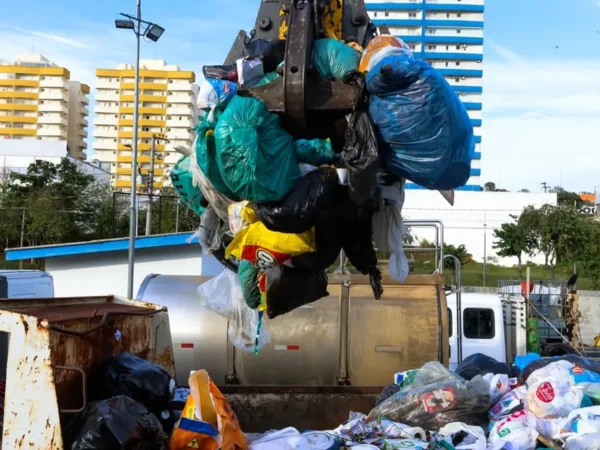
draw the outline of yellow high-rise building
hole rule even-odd
[[[80,159],[87,158],[84,152],[87,147],[85,140],[87,136],[88,95],[90,91],[89,86],[70,80],[70,71],[58,66],[39,54],[19,56],[14,63],[0,62],[0,139],[66,141],[70,155]]]
[[[164,134],[167,140],[159,142],[156,148],[154,188],[160,188],[168,180],[165,176],[178,160],[180,155],[174,150],[178,145],[191,146],[195,137],[194,129],[198,119],[197,100],[198,88],[195,82],[195,72],[181,70],[178,66],[168,65],[164,60],[140,60],[138,149],[138,166],[142,174],[147,174],[150,168],[151,158],[151,144],[153,135]],[[111,180],[114,187],[121,190],[127,190],[131,187],[135,67],[124,63],[115,69],[100,69],[96,71],[97,85],[94,127],[94,149],[98,160],[111,166]],[[162,154],[163,158],[159,159],[157,154]]]

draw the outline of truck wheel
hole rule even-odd
[[[562,344],[550,344],[545,347],[542,352],[542,357],[550,357],[563,356],[571,354],[576,354],[576,351],[568,344],[560,343]]]

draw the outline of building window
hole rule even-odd
[[[435,45],[429,45],[428,48],[428,50],[434,50],[438,47]]]
[[[457,83],[460,82],[460,78],[458,77],[456,77],[455,80]]]
[[[462,17],[462,14],[461,13],[457,13],[457,17],[460,17],[458,18]]]
[[[410,44],[410,48],[413,50],[417,49],[416,48],[416,45],[414,44]]]
[[[119,128],[115,127],[114,126],[114,130],[117,130]]]
[[[458,29],[457,32],[457,34],[461,34],[462,30],[460,29]]]
[[[460,66],[462,64],[460,62],[456,62],[456,66]]]
[[[386,11],[385,13],[385,17],[389,17],[389,12]]]
[[[495,318],[494,311],[490,309],[470,308],[464,310],[464,336],[469,339],[493,339],[495,336]]]
[[[447,13],[446,16],[448,18],[450,18],[450,13]]]
[[[460,50],[461,48],[460,44],[459,46],[458,44],[456,47],[456,50]]]
[[[412,18],[416,18],[416,13],[409,13],[409,17]]]
[[[449,64],[446,60],[445,65],[447,68]]]
[[[378,13],[376,12],[374,12],[374,17],[377,17]]]

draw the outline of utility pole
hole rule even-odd
[[[149,196],[148,199],[147,211],[146,220],[146,236],[150,236],[152,231],[152,195],[154,188],[154,175],[156,138],[156,135],[153,135],[151,145],[151,155],[150,170],[148,176],[148,182],[147,187]]]
[[[483,284],[484,288],[486,286],[487,266],[487,215],[484,215],[484,256],[483,277]]]
[[[25,219],[26,209],[23,209],[22,214],[21,230],[20,237],[20,247],[23,248],[24,244],[24,239],[25,223]],[[23,261],[22,258],[19,262],[19,269],[23,271]]]
[[[156,154],[156,145],[159,140],[166,141],[166,134],[158,133],[152,135],[150,169],[146,181],[146,185],[149,198],[148,203],[146,221],[146,236],[151,235],[152,229],[152,212],[155,175],[155,159],[163,160],[164,156],[162,153]]]
[[[541,185],[544,191],[544,193],[547,193],[548,188],[548,184],[546,182],[542,182]]]

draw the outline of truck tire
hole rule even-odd
[[[550,357],[563,356],[571,354],[578,354],[569,344],[561,343],[559,344],[550,344],[545,347],[542,352],[542,357]]]

